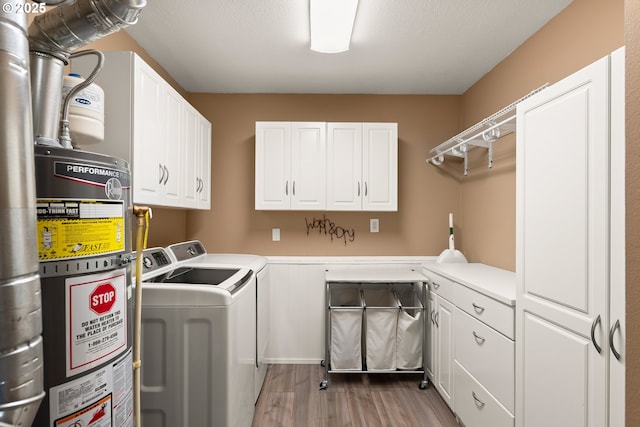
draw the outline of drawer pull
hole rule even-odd
[[[438,319],[439,315],[439,312],[436,312],[435,315],[434,319],[435,321],[436,327],[439,327]]]
[[[472,390],[472,396],[474,399],[476,403],[476,407],[477,405],[480,409],[481,408],[485,406],[485,402],[484,402],[478,398],[476,394]]]
[[[484,343],[486,340],[485,338],[479,335],[474,331],[473,330],[473,335],[477,342],[480,344]]]
[[[485,310],[485,308],[477,305],[474,303],[472,303],[472,305],[477,314],[482,314]]]
[[[432,281],[432,283],[434,287],[435,290],[439,289],[440,285],[441,284],[436,283],[438,282]]]

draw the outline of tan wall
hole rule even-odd
[[[640,285],[640,222],[637,215],[640,210],[640,172],[638,168],[640,157],[640,105],[638,101],[640,93],[640,4],[637,0],[625,0],[626,90],[626,208],[626,327],[627,331],[626,348],[626,426],[640,426],[640,385],[640,360],[637,356],[640,352]]]
[[[624,44],[624,0],[575,0],[570,5],[467,91],[462,98],[462,123],[464,127],[472,125],[544,84],[556,82],[611,52]],[[494,168],[489,171],[486,166],[486,149],[474,154],[469,175],[461,180],[461,221],[464,232],[463,251],[470,260],[489,264],[511,270],[515,270],[515,136],[512,134],[496,142]]]
[[[250,252],[271,255],[436,255],[447,245],[448,225],[448,211],[459,215],[459,183],[441,171],[425,163],[428,147],[436,145],[458,130],[459,96],[395,96],[357,95],[191,94],[189,99],[212,123],[212,212],[188,212],[187,237],[201,239],[210,251]],[[332,212],[313,211],[303,212],[271,212],[254,210],[254,167],[255,121],[347,121],[398,122],[399,136],[399,212],[384,213]],[[324,216],[342,228],[355,230],[355,240],[346,244],[314,231],[307,235],[306,221]],[[380,233],[369,233],[369,218],[379,218]],[[281,242],[271,242],[271,228],[281,228]]]

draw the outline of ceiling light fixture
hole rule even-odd
[[[310,49],[317,52],[326,53],[338,53],[348,51],[354,25],[355,17],[358,4],[358,0],[310,0],[310,24],[311,42]]]

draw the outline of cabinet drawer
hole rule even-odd
[[[466,427],[514,427],[514,416],[507,410],[466,370],[457,362],[454,363],[456,398],[455,405],[455,413]]]
[[[456,308],[455,323],[455,359],[510,411],[514,412],[515,385],[514,378],[515,369],[514,342],[461,310]]]
[[[514,332],[515,321],[514,308],[493,299],[464,286],[458,285],[455,289],[455,304],[467,313],[492,327],[513,340],[515,335]]]
[[[428,285],[430,290],[440,296],[450,301],[450,302],[454,302],[454,296],[455,292],[454,289],[460,285],[444,277],[423,268],[423,273],[428,279]]]

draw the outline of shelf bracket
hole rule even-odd
[[[515,112],[517,104],[541,91],[547,87],[547,83],[504,108],[444,142],[431,150],[433,155],[425,161],[429,162],[439,167],[443,163],[446,155],[463,158],[464,162],[464,175],[468,175],[468,151],[473,148],[478,147],[484,148],[488,150],[488,167],[492,169],[493,163],[493,145],[498,139],[515,131],[516,127],[516,114]]]

